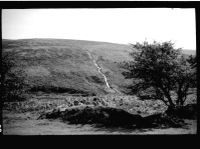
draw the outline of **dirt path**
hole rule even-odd
[[[3,134],[6,135],[82,135],[103,134],[107,135],[122,134],[135,134],[139,135],[150,134],[196,134],[197,122],[196,120],[186,120],[187,126],[183,128],[177,128],[157,129],[146,129],[128,130],[117,128],[113,129],[103,128],[96,128],[91,125],[70,125],[59,120],[46,120],[48,119],[41,120],[37,120],[38,114],[34,113],[27,112],[25,113],[14,113],[7,111],[3,111]]]

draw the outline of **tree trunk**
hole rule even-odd
[[[168,92],[166,95],[166,96],[171,107],[175,107],[175,106]]]
[[[170,96],[170,91],[164,87],[163,86],[162,84],[158,84],[159,88],[160,88],[167,99],[169,103],[169,107],[170,106],[174,107],[175,106]]]
[[[177,106],[181,106],[182,105],[183,97],[182,93],[180,92],[179,91],[178,96],[177,103],[176,104]]]
[[[183,89],[181,88],[179,88],[179,91],[178,89],[177,94],[178,98],[176,104],[178,106],[183,106],[186,99],[188,90],[189,88],[189,84],[187,84],[186,84],[184,89],[184,87],[184,85],[180,86],[181,87],[183,87]]]

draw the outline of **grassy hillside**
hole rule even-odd
[[[73,94],[104,94],[108,93],[103,77],[98,73],[97,69],[89,57],[86,51],[90,51],[96,60],[103,58],[98,64],[104,64],[102,69],[107,73],[110,81],[113,81],[109,84],[118,88],[120,82],[119,81],[119,77],[123,83],[123,78],[117,68],[117,64],[113,62],[124,60],[129,58],[128,53],[130,51],[129,46],[125,45],[116,44],[101,42],[84,41],[76,40],[48,39],[24,39],[22,40],[3,40],[2,43],[3,49],[3,53],[8,53],[14,54],[15,66],[13,70],[19,69],[23,69],[26,74],[26,82],[29,84],[31,92],[32,91],[59,92]],[[115,82],[116,79],[119,82]]]
[[[9,53],[14,55],[15,66],[12,70],[16,70],[23,69],[26,75],[25,81],[29,85],[30,91],[36,92],[34,91],[52,92],[59,93],[91,95],[94,94],[108,94],[109,92],[104,81],[104,78],[100,75],[91,59],[90,58],[87,52],[88,51],[92,54],[97,63],[101,66],[102,72],[106,75],[111,86],[112,87],[120,91],[123,91],[123,86],[130,82],[127,80],[125,80],[121,73],[123,70],[118,66],[118,62],[132,59],[129,55],[131,51],[131,46],[129,45],[116,44],[112,43],[89,41],[77,40],[55,39],[32,39],[10,40],[2,39],[3,54]]]
[[[196,51],[194,50],[188,50],[184,49],[183,52],[184,54],[191,55],[196,55]]]

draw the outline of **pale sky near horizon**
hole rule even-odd
[[[51,38],[72,39],[101,41],[126,44],[131,43],[147,41],[151,42],[154,40],[162,42],[172,40],[177,48],[189,49],[196,50],[196,40],[195,17],[195,9],[187,9],[155,8],[122,8],[116,9],[2,9],[2,39],[15,39],[38,38]]]

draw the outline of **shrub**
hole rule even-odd
[[[138,51],[130,53],[133,58],[133,60],[129,62],[125,62],[123,66],[127,71],[122,74],[127,78],[136,80],[131,87],[132,91],[140,96],[145,93],[148,93],[151,99],[161,100],[168,106],[183,106],[184,103],[187,97],[189,88],[194,86],[196,79],[196,67],[194,67],[193,59],[187,57],[181,53],[180,49],[174,49],[173,43],[169,42],[165,42],[161,43],[155,42],[153,44],[149,44],[147,41],[142,44],[138,43],[132,46]],[[175,103],[172,99],[174,96],[174,92],[176,96]]]

